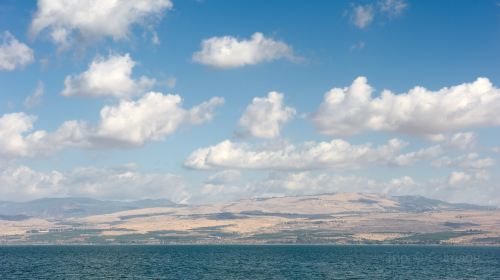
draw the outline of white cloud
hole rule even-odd
[[[42,99],[44,92],[44,86],[43,82],[39,81],[35,90],[32,94],[25,98],[24,102],[24,106],[27,108],[32,108],[41,104]]]
[[[32,130],[37,117],[20,112],[16,113],[11,113],[0,116],[0,163],[17,158],[26,157],[33,157],[41,155],[46,155],[63,148],[67,146],[74,146],[83,145],[87,133],[87,129],[83,123],[72,121],[68,121],[62,124],[53,134],[43,130]]]
[[[173,174],[151,173],[141,173],[132,166],[128,165],[114,168],[106,168],[88,167],[78,168],[65,172],[54,171],[46,172],[39,172],[25,166],[14,167],[10,166],[0,170],[0,195],[2,199],[15,201],[28,200],[46,197],[88,197],[100,199],[127,200],[134,200],[150,198],[158,199],[164,198],[179,202],[187,200],[190,196],[183,178]]]
[[[363,189],[363,192],[369,192],[371,188],[375,187],[376,183],[375,181],[355,176],[346,176],[334,175],[323,173],[316,173],[308,171],[303,172],[278,172],[270,173],[269,176],[257,184],[258,191],[271,194],[280,195],[309,195],[325,193],[346,192],[354,192],[359,189]]]
[[[431,159],[436,157],[439,156],[444,153],[443,148],[439,145],[434,145],[436,146],[426,147],[428,148],[423,148],[417,151],[399,155],[394,158],[393,163],[394,164],[398,166],[407,166],[412,164],[418,161],[426,159]]]
[[[459,156],[455,158],[444,157],[439,159],[432,162],[432,165],[436,167],[450,167],[466,169],[477,169],[481,170],[487,168],[493,167],[497,162],[492,158],[488,157],[481,158],[478,153],[469,153],[465,155]]]
[[[9,32],[5,31],[0,36],[1,40],[0,47],[0,70],[11,71],[16,69],[21,68],[30,63],[34,61],[34,51],[24,44],[20,42]]]
[[[312,171],[302,171],[298,172],[271,172],[266,177],[261,180],[252,182],[239,186],[228,184],[208,185],[203,188],[204,192],[204,196],[212,196],[217,195],[223,197],[230,196],[234,199],[238,199],[252,197],[273,197],[303,195],[312,195],[329,193],[348,192],[379,193],[394,195],[398,195],[418,192],[419,184],[408,176],[403,176],[399,178],[394,178],[387,181],[380,181],[364,177],[353,175],[341,175],[329,173],[324,173]]]
[[[462,172],[452,172],[449,177],[448,182],[448,184],[452,186],[468,182],[469,181],[472,179],[472,176],[466,173]]]
[[[262,33],[257,32],[252,35],[251,40],[238,40],[237,38],[229,36],[215,37],[203,40],[201,44],[201,50],[193,54],[193,61],[217,68],[231,68],[240,67],[248,65],[252,65],[284,58],[293,61],[299,59],[294,55],[292,47],[280,41],[265,37]]]
[[[472,132],[460,132],[451,136],[451,137],[448,141],[448,145],[454,148],[462,150],[470,150],[474,148],[476,144],[476,137],[474,133]]]
[[[221,97],[214,97],[207,101],[206,101],[192,108],[188,111],[188,122],[192,124],[201,124],[212,120],[214,116],[214,109],[218,106],[224,104],[225,100]]]
[[[34,37],[44,30],[48,30],[52,41],[62,49],[67,48],[79,41],[97,40],[104,37],[110,37],[116,40],[124,39],[129,37],[131,26],[135,24],[146,26],[150,29],[152,25],[160,19],[167,10],[172,9],[173,5],[170,0],[140,0],[136,1],[116,0],[81,0],[77,1],[69,0],[38,0],[38,7],[35,13],[31,25],[30,32]]]
[[[357,77],[349,88],[334,88],[325,94],[324,100],[317,111],[310,116],[320,133],[330,135],[350,135],[366,131],[381,131],[396,132],[439,140],[444,138],[443,133],[469,128],[500,125],[500,115],[496,112],[500,111],[500,90],[492,85],[487,78],[479,78],[472,83],[466,83],[451,87],[446,87],[436,91],[431,91],[421,87],[415,87],[406,93],[395,94],[388,90],[384,90],[379,97],[372,97],[373,89],[367,82],[366,77]]]
[[[100,117],[100,121],[97,127],[91,132],[90,141],[96,146],[113,144],[113,145],[136,146],[143,145],[145,141],[154,140],[162,140],[168,135],[174,132],[179,126],[190,124],[196,125],[212,120],[215,108],[224,103],[224,99],[219,97],[215,97],[188,110],[182,108],[182,98],[178,95],[163,95],[162,93],[150,92],[138,100],[134,101],[129,101],[123,100],[116,106],[106,106],[101,110]]]
[[[254,183],[253,185],[240,188],[245,197],[258,196],[266,196],[262,194],[269,194],[273,196],[294,195],[303,195],[342,192],[380,193],[393,196],[410,195],[419,195],[430,198],[438,199],[450,202],[463,202],[487,205],[500,205],[500,191],[489,179],[489,174],[482,172],[474,172],[470,173],[456,172],[445,178],[429,179],[425,181],[419,181],[409,176],[403,176],[385,180],[376,180],[365,177],[353,175],[339,175],[328,173],[319,173],[311,171],[305,172],[274,172],[262,181]]]
[[[27,134],[33,127],[36,117],[24,114],[25,113],[11,113],[0,116],[0,160],[8,159],[20,156],[30,156],[33,151],[31,150],[32,146],[36,144],[38,139],[45,136],[45,132],[41,131],[37,131],[29,134]]]
[[[22,112],[7,114],[0,116],[0,163],[23,157],[32,157],[49,154],[67,147],[96,148],[121,147],[135,147],[143,145],[147,141],[162,140],[183,125],[196,125],[210,121],[213,117],[215,108],[225,101],[217,96],[190,109],[184,109],[181,105],[181,97],[177,95],[164,95],[160,93],[150,92],[137,101],[122,100],[117,106],[106,106],[101,110],[99,124],[93,126],[83,121],[72,120],[64,122],[56,131],[50,133],[43,130],[32,130],[37,117]]]
[[[265,138],[273,138],[280,135],[281,126],[288,121],[295,115],[296,111],[294,108],[284,106],[283,101],[284,95],[277,92],[270,92],[267,97],[261,98],[257,97],[253,99],[251,104],[246,109],[239,121],[239,125],[245,130],[245,133],[249,133],[251,136]]]
[[[396,17],[401,15],[408,7],[408,3],[404,0],[383,0],[378,3],[378,4],[380,11],[390,17]]]
[[[351,23],[355,25],[358,29],[363,29],[367,27],[372,24],[376,16],[381,15],[390,18],[395,18],[402,15],[402,13],[409,7],[408,3],[404,0],[380,0],[374,5],[369,4],[365,5],[356,5],[352,6],[352,10],[350,12],[350,17]]]
[[[359,28],[362,29],[366,28],[367,26],[371,24],[373,20],[375,15],[375,11],[371,5],[358,5],[353,7],[353,10],[351,16],[351,20],[354,25]]]
[[[133,68],[137,63],[131,59],[129,54],[123,55],[110,55],[106,58],[100,57],[95,58],[90,64],[88,70],[80,74],[67,76],[64,81],[65,87],[61,93],[65,96],[104,97],[128,98],[134,95],[140,94],[154,85],[155,80],[142,76],[136,80],[131,77]]]
[[[233,182],[238,180],[242,177],[240,171],[236,170],[223,170],[212,175],[208,177],[207,183],[214,184],[224,184]]]
[[[196,150],[186,159],[185,166],[197,169],[227,168],[250,169],[295,170],[321,169],[324,168],[357,168],[362,165],[373,163],[387,163],[407,144],[397,139],[392,139],[384,145],[377,147],[373,147],[369,144],[353,145],[343,140],[336,139],[329,142],[306,142],[300,146],[284,143],[276,147],[253,147],[245,143],[236,143],[226,140],[216,145]]]
[[[159,38],[157,33],[155,32],[153,32],[151,42],[152,40],[152,43],[156,45],[160,45],[161,43],[160,39]]]

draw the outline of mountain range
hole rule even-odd
[[[495,245],[500,244],[500,209],[493,207],[453,203],[417,196],[390,196],[366,193],[336,193],[304,196],[246,199],[233,202],[204,205],[179,205],[168,200],[104,201],[86,198],[48,198],[25,202],[0,202],[0,243],[11,244],[174,244],[199,243],[207,244],[220,243],[226,244],[299,243],[355,244],[474,244]]]

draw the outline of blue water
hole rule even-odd
[[[0,279],[427,279],[500,279],[500,248],[488,247],[399,246],[234,246],[187,246],[26,246],[0,247]]]

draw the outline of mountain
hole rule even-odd
[[[392,197],[399,202],[399,211],[416,212],[421,212],[437,210],[445,210],[443,209],[452,210],[491,210],[495,207],[469,204],[465,203],[450,203],[443,201],[434,199],[430,199],[422,196],[396,196]]]
[[[0,214],[10,218],[0,221],[0,243],[13,244],[174,244],[196,243],[211,244],[217,243],[232,244],[290,243],[363,244],[467,244],[500,245],[500,212],[499,208],[445,202],[418,196],[391,196],[363,193],[338,193],[332,194],[246,199],[233,202],[202,205],[178,205],[162,200],[151,200],[131,202],[99,201],[80,198],[62,199],[45,199],[28,202],[6,211],[6,203],[0,204]]]
[[[47,218],[59,218],[79,217],[117,212],[122,211],[145,208],[174,206],[176,204],[166,199],[151,200],[151,199],[125,202],[123,201],[105,201],[88,198],[71,197],[67,198],[46,198],[23,202],[10,202],[0,201],[0,220],[9,218],[26,219],[30,217]]]

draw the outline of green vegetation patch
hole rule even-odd
[[[393,240],[394,242],[411,243],[426,243],[434,244],[440,243],[449,239],[463,236],[472,235],[483,233],[482,231],[474,230],[470,230],[466,231],[450,231],[430,233],[416,234],[410,236],[398,238]]]

